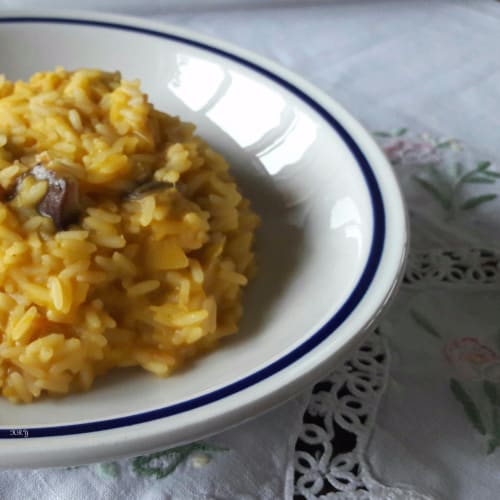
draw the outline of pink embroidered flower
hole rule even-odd
[[[391,143],[383,147],[385,153],[390,161],[394,163],[398,163],[402,159],[405,145],[405,141],[401,140],[396,141]]]
[[[481,343],[478,339],[470,337],[462,337],[450,340],[445,347],[444,354],[447,359],[454,367],[462,378],[471,379],[478,379],[483,378],[483,370],[484,366],[489,364],[498,360],[498,356],[496,352],[487,346]]]
[[[402,163],[407,164],[421,165],[437,161],[439,160],[440,156],[434,145],[430,142],[400,139],[394,139],[383,146],[384,151],[390,161],[394,164],[398,164]]]

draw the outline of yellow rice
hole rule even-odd
[[[28,82],[0,80],[0,386],[3,396],[14,402],[29,402],[45,394],[61,394],[90,388],[95,378],[115,367],[139,366],[159,376],[167,376],[187,360],[216,346],[218,339],[236,332],[242,311],[241,290],[254,270],[253,237],[258,221],[228,171],[226,161],[194,133],[194,127],[155,109],[140,90],[138,81],[123,81],[120,74],[87,69],[69,72],[57,67],[54,72],[36,73]],[[59,176],[77,180],[82,205],[77,221],[62,229],[56,227],[52,218],[40,213],[40,203],[47,194],[48,182],[29,175],[30,169],[41,162]],[[133,190],[147,181],[161,182],[161,188],[130,197]]]

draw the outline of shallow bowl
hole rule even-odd
[[[406,251],[407,237],[404,206],[392,169],[366,130],[339,104],[297,76],[260,57],[224,43],[176,27],[109,15],[22,13],[0,17],[0,71],[10,79],[26,78],[36,71],[52,69],[59,64],[69,69],[88,67],[121,71],[127,79],[139,78],[157,108],[196,124],[198,133],[229,160],[233,174],[263,221],[257,236],[258,274],[246,291],[244,299],[245,314],[239,333],[215,350],[169,378],[161,380],[138,370],[118,370],[99,380],[89,392],[17,406],[0,400],[0,467],[32,467],[84,463],[145,452],[200,438],[263,412],[289,398],[335,368],[336,363],[357,344],[381,312],[397,286]]]

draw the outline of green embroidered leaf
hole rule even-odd
[[[372,132],[373,135],[377,137],[389,138],[392,137],[400,137],[406,134],[408,130],[408,128],[399,128],[392,132],[380,131],[376,131]]]
[[[483,171],[488,169],[491,165],[491,162],[487,161],[480,161],[482,162],[478,162],[476,169],[479,171]]]
[[[483,175],[482,174],[482,172],[480,172],[476,169],[472,169],[474,170],[469,171],[463,175],[462,176],[458,181],[457,185],[459,185],[463,183],[467,183],[468,182],[470,178],[477,177],[479,173],[479,176]]]
[[[197,442],[199,443],[194,443],[190,446],[192,446],[192,451],[216,452],[218,452],[225,451],[223,452],[229,451],[229,448],[214,445],[208,444],[201,442]]]
[[[493,183],[491,179],[489,179],[487,170],[489,165],[488,162],[479,162],[475,168],[469,171],[463,175],[458,180],[456,187],[457,188],[462,184],[472,182],[472,183],[477,182],[483,182],[481,181],[471,180],[474,179],[485,179],[485,183]]]
[[[448,140],[442,141],[437,144],[436,147],[437,148],[441,149],[442,148],[447,148],[456,143],[456,141],[452,139],[450,139]]]
[[[162,452],[155,453],[144,456],[139,456],[133,459],[132,467],[135,473],[140,476],[151,476],[157,479],[161,479],[171,474],[179,465],[185,461],[189,454],[189,451],[173,449]],[[156,465],[152,464],[155,459],[159,459],[159,463]]]
[[[414,176],[415,181],[419,183],[421,187],[431,194],[441,205],[443,209],[448,210],[451,208],[451,202],[449,198],[445,195],[436,187],[432,184],[426,180],[416,176]]]
[[[500,444],[500,420],[498,417],[498,412],[495,406],[492,411],[493,427],[493,437],[489,440],[487,450],[487,454],[493,453]]]
[[[478,409],[474,402],[460,382],[453,378],[450,381],[450,388],[453,394],[457,401],[461,403],[465,412],[471,423],[481,435],[485,435],[486,433],[485,427]]]
[[[118,478],[120,475],[120,465],[116,462],[111,462],[107,463],[102,463],[98,464],[98,468],[97,470],[100,475],[105,477],[108,478]]]
[[[493,200],[497,198],[497,194],[484,194],[486,195],[482,195],[470,198],[463,203],[460,207],[463,210],[468,210],[476,207],[480,205]]]
[[[135,473],[140,476],[149,476],[157,479],[161,479],[166,477],[175,471],[179,465],[186,461],[190,454],[196,451],[214,452],[223,451],[227,451],[229,449],[201,443],[193,443],[191,444],[169,449],[161,452],[157,452],[149,455],[139,456],[133,459],[132,466]]]
[[[487,170],[489,171],[484,171],[483,174],[492,178],[496,178],[496,179],[500,178],[500,173],[495,171],[491,171]]]
[[[493,453],[500,444],[500,420],[498,414],[498,406],[500,402],[500,397],[496,385],[490,381],[483,381],[483,390],[488,400],[491,405],[492,415],[492,430],[493,437],[489,440],[487,450],[487,454]]]
[[[463,181],[467,183],[486,184],[494,184],[496,180],[486,177],[481,177],[476,174],[476,175],[469,177],[468,178]]]
[[[498,405],[500,401],[496,385],[490,381],[484,381],[483,384],[483,390],[492,406],[494,406],[494,407]]]
[[[493,438],[488,441],[487,449],[486,453],[489,455],[493,453],[496,449],[500,443],[499,442],[497,438]]]
[[[410,309],[410,315],[417,324],[425,331],[431,335],[437,338],[441,339],[442,337],[435,327],[431,324],[427,318],[417,311],[413,309]]]
[[[458,182],[461,183],[468,182],[466,183],[475,182],[493,183],[496,181],[490,178],[491,176],[488,169],[491,164],[490,162],[479,162],[476,167],[476,168],[466,173]],[[493,177],[497,177],[494,174]]]

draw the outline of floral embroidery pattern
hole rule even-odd
[[[157,479],[163,479],[175,471],[177,467],[186,461],[189,456],[195,452],[201,452],[210,453],[223,451],[227,451],[227,449],[214,446],[202,443],[193,443],[188,445],[178,447],[144,456],[139,456],[133,459],[132,466],[135,473],[139,476],[148,476]]]
[[[459,161],[452,162],[444,161],[444,153],[452,151],[459,152],[462,148],[460,142],[454,139],[447,138],[437,139],[428,134],[410,135],[405,127],[392,132],[375,132],[376,136],[381,138],[382,146],[389,160],[395,165],[401,164],[419,166],[419,171],[413,175],[413,180],[438,203],[448,219],[453,219],[461,212],[470,210],[497,198],[497,194],[489,191],[478,194],[469,194],[468,185],[490,185],[495,184],[500,177],[500,172],[496,171],[490,161],[481,161],[472,166],[465,166],[463,162]]]
[[[472,380],[480,380],[483,376],[483,367],[489,363],[498,361],[498,356],[495,351],[483,344],[478,339],[471,337],[463,337],[453,339],[447,343],[444,349],[444,353],[445,357],[461,376],[460,378]]]
[[[213,453],[229,451],[229,449],[201,442],[197,442],[169,449],[163,451],[137,457],[121,462],[115,462],[101,463],[90,467],[94,468],[98,475],[106,479],[119,479],[125,471],[131,470],[136,477],[148,477],[158,480],[163,479],[173,473],[178,467],[186,462],[188,458],[192,458],[192,465],[197,468],[208,464]],[[70,470],[79,469],[85,466],[77,466],[73,467],[67,467],[66,470]]]
[[[500,444],[500,393],[496,385],[500,383],[500,354],[494,349],[475,337],[456,337],[446,342],[442,350],[443,354],[454,374],[449,381],[449,385],[452,395],[462,407],[465,414],[471,424],[486,441],[486,453],[492,454]],[[410,315],[421,328],[436,339],[442,340],[442,336],[426,317],[416,310],[410,310]],[[477,395],[486,402],[487,412],[481,412],[477,399]],[[474,383],[476,398],[466,389],[465,383]]]
[[[391,132],[375,132],[374,135],[380,139],[382,143],[382,147],[389,160],[395,165],[406,164],[414,164],[420,166],[439,163],[442,159],[442,151],[448,149],[460,151],[462,147],[458,140],[450,138],[442,138],[438,139],[428,134],[424,133],[410,136],[407,128],[401,128]]]

